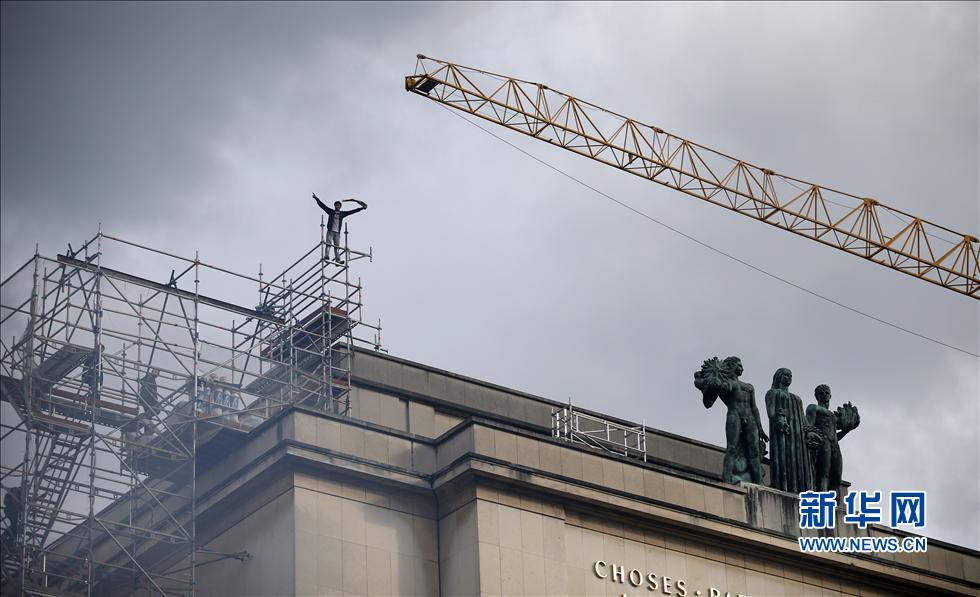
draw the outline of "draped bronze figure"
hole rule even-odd
[[[766,393],[765,400],[769,421],[770,443],[770,486],[780,490],[795,493],[804,492],[812,486],[812,475],[809,454],[805,444],[805,432],[806,422],[803,403],[800,397],[790,392],[789,387],[792,382],[792,372],[787,368],[780,368],[775,372],[771,389]]]

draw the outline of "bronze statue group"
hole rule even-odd
[[[741,360],[735,356],[720,360],[716,357],[706,360],[694,376],[694,386],[701,391],[704,407],[709,408],[720,398],[727,408],[726,425],[726,448],[723,467],[723,479],[727,484],[744,481],[763,484],[762,457],[766,454],[768,441],[770,456],[770,487],[793,493],[808,491],[839,491],[842,477],[842,460],[838,441],[861,423],[858,411],[849,401],[835,410],[830,409],[831,389],[823,383],[815,388],[816,403],[804,407],[801,398],[789,390],[793,373],[785,367],[774,372],[772,387],[766,394],[765,401],[769,424],[769,436],[765,432],[756,402],[754,386],[739,379],[743,372]]]

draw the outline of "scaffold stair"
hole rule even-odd
[[[27,509],[27,529],[34,532],[36,545],[44,545],[52,527],[57,519],[57,513],[61,508],[72,481],[72,474],[76,469],[76,464],[83,451],[86,437],[69,434],[58,434],[51,437],[43,467],[35,477],[36,486],[33,492],[35,506]]]

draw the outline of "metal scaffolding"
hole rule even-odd
[[[3,458],[0,479],[3,492],[2,543],[3,595],[134,594],[192,595],[196,590],[195,568],[222,558],[249,558],[247,553],[218,553],[197,541],[198,472],[252,429],[288,405],[300,404],[341,415],[350,414],[350,376],[355,344],[379,348],[381,326],[363,321],[361,280],[351,280],[350,263],[373,255],[349,249],[344,233],[343,261],[331,261],[322,220],[319,242],[271,280],[242,274],[193,259],[99,232],[79,248],[51,258],[36,254],[0,284],[0,429]],[[139,276],[109,267],[120,261],[140,264],[141,271],[161,274]],[[255,308],[216,297],[243,297],[259,290]]]
[[[638,426],[625,425],[575,409],[569,399],[567,407],[552,410],[552,437],[581,444],[610,453],[618,454],[647,461],[646,431],[645,422]]]

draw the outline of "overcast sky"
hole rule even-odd
[[[104,230],[247,273],[280,269],[318,240],[319,214],[309,197],[363,199],[371,209],[350,219],[351,243],[374,249],[375,261],[355,266],[366,287],[367,313],[383,320],[385,346],[395,355],[637,421],[704,441],[724,444],[724,412],[704,409],[691,375],[708,356],[740,355],[761,400],[778,366],[794,370],[793,390],[809,403],[818,382],[832,385],[835,404],[849,400],[861,409],[862,426],[842,441],[846,477],[857,490],[927,489],[929,536],[980,548],[980,361],[843,310],[719,256],[600,197],[402,88],[418,53],[540,82],[781,173],[867,196],[973,236],[979,232],[978,4],[368,4],[22,4],[2,3],[2,158],[0,164],[2,275],[7,277],[35,248],[49,256]],[[501,129],[494,132],[620,200],[768,271],[861,310],[974,353],[980,352],[978,302]],[[249,306],[255,296],[229,296],[220,288],[201,291]]]

